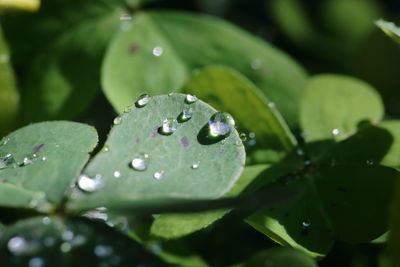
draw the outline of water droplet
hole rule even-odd
[[[230,114],[225,112],[216,112],[210,119],[208,123],[209,129],[209,134],[213,137],[222,137],[220,136],[226,137],[230,134],[235,125],[235,121],[234,120]]]
[[[276,106],[277,105],[273,102],[269,102],[268,105],[270,108],[275,108]]]
[[[367,165],[373,165],[374,164],[374,160],[370,159],[366,161]]]
[[[304,155],[304,151],[302,149],[298,148],[296,152],[297,154],[297,155],[301,156]]]
[[[196,162],[192,164],[191,167],[193,169],[198,169],[200,165],[200,162]]]
[[[78,181],[78,186],[82,191],[87,192],[94,192],[103,187],[104,186],[104,182],[101,176],[100,175],[96,175],[95,178],[92,178],[88,176],[83,174],[84,175],[80,175]]]
[[[42,223],[46,225],[50,224],[51,222],[51,221],[50,217],[46,217],[48,216],[42,218]]]
[[[129,14],[124,14],[120,16],[120,28],[122,31],[126,31],[130,30],[131,26],[131,22],[132,18]]]
[[[27,242],[25,238],[19,236],[15,236],[8,241],[7,246],[9,251],[14,254],[19,255],[24,253],[26,249],[27,245]]]
[[[340,130],[336,128],[332,130],[332,134],[336,136],[337,135],[340,133]]]
[[[310,160],[305,160],[304,163],[305,166],[308,167],[312,165],[312,161]]]
[[[43,267],[45,265],[45,261],[42,258],[38,257],[34,257],[29,260],[29,267]]]
[[[94,252],[97,257],[101,257],[102,258],[111,256],[113,252],[113,248],[111,246],[105,245],[98,245],[94,248]]]
[[[147,94],[144,94],[140,95],[138,99],[135,103],[136,107],[140,108],[146,106],[150,100],[150,96]]]
[[[147,162],[145,160],[146,157],[137,157],[132,160],[131,163],[132,168],[138,171],[145,171],[147,168]]]
[[[261,68],[262,64],[261,60],[257,59],[256,59],[252,61],[251,64],[250,63],[252,69],[255,70],[259,70]]]
[[[122,120],[122,118],[118,116],[118,117],[115,118],[113,122],[115,126],[116,125],[117,125],[121,124]]]
[[[46,161],[47,160],[47,156],[43,156],[42,159],[42,161]]]
[[[71,241],[74,237],[74,233],[71,231],[67,230],[68,231],[64,231],[62,234],[62,239],[65,241]]]
[[[235,143],[236,146],[240,146],[243,145],[242,141],[241,140],[237,140]]]
[[[187,94],[185,98],[185,102],[188,104],[190,104],[195,102],[199,99],[194,95],[190,94]]]
[[[109,152],[109,148],[108,144],[105,144],[102,149],[101,151],[104,152]]]
[[[250,132],[248,135],[248,139],[245,144],[247,145],[245,146],[254,146],[256,143],[256,134],[254,132]]]
[[[37,160],[37,155],[35,154],[31,154],[33,155],[30,155],[26,157],[23,158],[23,164],[24,166],[32,164]]]
[[[67,253],[71,251],[72,247],[73,246],[69,243],[65,242],[61,244],[60,249],[63,253]]]
[[[307,221],[303,221],[302,224],[302,226],[308,228],[306,227],[310,227],[311,223]]]
[[[247,140],[247,135],[244,133],[240,133],[239,138],[240,136],[241,141],[244,142]]]
[[[193,115],[193,109],[190,107],[185,107],[181,114],[178,116],[178,120],[180,123],[185,122],[191,119]]]
[[[167,118],[163,120],[163,122],[162,126],[160,130],[160,133],[164,135],[170,135],[176,131],[178,129],[179,125],[177,120],[172,118]]]
[[[128,106],[124,109],[124,113],[128,113],[132,111],[132,107],[131,106]]]
[[[6,154],[4,157],[0,158],[0,169],[4,169],[10,167],[15,167],[16,165],[14,158],[12,154]]]
[[[162,47],[158,46],[157,46],[155,47],[154,47],[152,51],[153,55],[158,57],[163,55],[164,51]]]
[[[163,179],[164,177],[164,171],[158,171],[154,173],[153,177],[158,180]]]
[[[116,178],[120,178],[121,176],[121,172],[119,171],[114,171],[113,176]]]

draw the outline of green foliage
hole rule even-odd
[[[394,23],[386,21],[381,19],[381,20],[376,21],[376,25],[389,36],[394,40],[399,43],[400,43],[400,28],[395,25]]]

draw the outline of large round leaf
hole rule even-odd
[[[299,99],[305,86],[306,78],[304,71],[292,60],[280,51],[228,23],[212,17],[183,13],[166,11],[160,12],[138,13],[134,15],[131,28],[116,35],[109,48],[103,66],[103,76],[102,82],[106,95],[114,107],[120,111],[140,94],[147,92],[163,93],[179,89],[189,72],[197,68],[212,64],[220,64],[229,66],[239,71],[251,79],[271,101],[276,102],[278,108],[291,125],[296,125],[298,120],[297,116]]]
[[[97,143],[97,134],[94,128],[79,123],[61,122],[46,122],[29,125],[10,134],[1,141],[0,150],[0,177],[3,197],[8,193],[27,190],[26,195],[32,194],[35,196],[39,195],[36,204],[40,206],[40,201],[49,200],[52,204],[57,205],[63,200],[65,193],[69,186],[78,176],[89,157],[89,154]],[[12,201],[0,201],[3,206],[13,206],[22,201],[23,195]],[[29,207],[33,208],[35,203],[31,203]],[[17,194],[12,197],[17,198]],[[27,202],[27,200],[19,205]]]
[[[157,203],[164,204],[169,200],[180,199],[212,199],[220,197],[230,190],[242,172],[245,158],[244,148],[236,130],[232,129],[229,136],[222,139],[215,139],[208,136],[208,122],[216,111],[207,104],[199,100],[188,105],[185,95],[174,94],[169,96],[158,96],[150,98],[148,104],[143,107],[133,105],[130,112],[124,114],[114,121],[118,124],[113,127],[106,142],[107,152],[101,152],[91,161],[83,172],[90,177],[100,177],[104,186],[92,193],[76,193],[69,204],[70,209],[78,210],[97,206],[110,204],[121,201],[130,201],[132,207]],[[178,124],[173,123],[177,130],[169,135],[161,134],[164,124],[164,120],[172,121],[179,117],[183,110],[189,106],[192,110],[192,119]],[[147,166],[139,171],[132,162],[136,158]]]

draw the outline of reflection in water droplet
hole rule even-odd
[[[96,256],[102,258],[111,256],[113,252],[113,248],[111,246],[105,245],[96,245],[94,249],[94,252]]]
[[[235,121],[234,120],[230,114],[225,112],[216,112],[210,119],[208,123],[209,129],[209,134],[213,137],[218,137],[222,136],[227,137],[231,132],[235,125]]]
[[[131,162],[131,164],[132,168],[138,171],[145,171],[147,168],[147,164],[144,158],[146,158],[147,157],[141,158],[143,157],[136,157],[138,158],[134,158]]]
[[[4,169],[10,167],[15,167],[16,165],[16,163],[12,154],[6,154],[4,157],[0,158],[0,169]]]
[[[160,130],[160,133],[164,135],[170,135],[176,131],[178,129],[179,125],[177,120],[172,118],[166,118],[168,119],[164,119],[163,122],[162,126]]]
[[[103,187],[104,187],[104,182],[101,176],[102,175],[96,175],[95,178],[92,178],[88,176],[83,174],[82,176],[81,174],[78,180],[78,186],[82,191],[87,192],[94,192]]]
[[[336,136],[337,135],[340,133],[340,130],[336,128],[332,130],[332,134]]]
[[[116,125],[117,125],[121,124],[122,120],[122,118],[118,116],[118,117],[115,118],[113,122],[115,126]]]
[[[29,267],[42,267],[46,264],[45,263],[44,259],[43,259],[39,257],[34,257],[29,260]]]
[[[146,106],[150,100],[150,96],[147,94],[144,94],[140,95],[138,99],[135,103],[135,106],[139,108]]]
[[[178,120],[180,123],[185,122],[191,119],[193,115],[193,109],[190,107],[185,107],[181,114],[178,116]]]
[[[17,255],[23,254],[25,251],[27,246],[27,242],[25,238],[19,236],[15,236],[8,241],[7,246],[9,251],[14,254]]]
[[[192,164],[191,168],[194,169],[198,169],[200,165],[200,162],[196,162]]]
[[[187,94],[185,98],[185,102],[189,104],[196,102],[198,100],[196,96],[191,94]]]
[[[164,171],[158,171],[154,173],[153,177],[158,180],[163,179],[164,177]]]
[[[303,227],[310,227],[311,223],[307,221],[303,221],[302,224]]]
[[[113,176],[116,178],[120,178],[121,176],[121,172],[119,171],[114,171]]]
[[[162,47],[158,46],[157,46],[155,47],[154,47],[152,51],[153,55],[158,57],[163,55],[164,51]]]

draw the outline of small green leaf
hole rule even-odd
[[[300,114],[302,127],[306,141],[319,141],[329,139],[341,140],[355,133],[359,123],[365,121],[378,122],[382,119],[384,112],[382,101],[379,96],[372,87],[362,81],[349,77],[338,75],[327,74],[315,76],[309,81],[306,92],[302,101]]]
[[[383,32],[389,36],[394,40],[400,44],[400,28],[395,25],[394,23],[386,21],[382,19],[379,20],[374,23],[383,31]]]
[[[292,249],[284,248],[274,248],[272,249],[264,250],[251,257],[247,262],[239,266],[243,267],[260,266],[288,267],[318,267],[317,263],[310,257],[306,254],[305,254],[300,251]]]
[[[125,106],[139,95],[145,93],[154,93],[159,94],[179,89],[190,71],[212,64],[219,64],[229,66],[241,72],[253,81],[270,100],[275,102],[278,108],[291,126],[298,125],[298,106],[300,97],[306,84],[306,76],[303,70],[290,58],[278,50],[230,24],[213,17],[180,12],[158,11],[159,12],[139,13],[134,16],[132,21],[133,27],[116,35],[109,48],[104,61],[102,71],[103,75],[102,84],[106,95],[116,110],[122,111]]]
[[[160,237],[168,239],[181,237],[202,229],[208,226],[217,220],[221,218],[231,211],[229,208],[224,210],[215,210],[206,212],[196,213],[172,214],[163,214],[155,219],[151,227],[151,234]],[[256,165],[254,166],[249,166],[245,168],[243,173],[235,185],[225,196],[230,197],[236,196],[243,192],[249,184],[266,170],[270,166],[266,165]]]
[[[26,196],[33,193],[41,195],[38,201],[43,201],[46,199],[56,206],[63,200],[66,191],[70,185],[78,176],[89,157],[89,154],[97,143],[97,134],[94,128],[82,124],[71,122],[44,122],[27,126],[12,133],[3,139],[0,144],[0,152],[2,169],[0,171],[0,180],[4,183],[13,184],[21,190],[27,189]],[[15,192],[19,190],[6,184],[0,184],[3,188],[7,187]],[[20,192],[21,199],[17,200],[21,203],[26,203],[26,197]],[[7,203],[1,203],[5,206],[13,206],[16,202],[11,202]]]
[[[109,265],[128,266],[136,266],[140,264],[148,264],[151,266],[163,266],[163,264],[156,256],[152,255],[143,249],[140,245],[114,230],[104,224],[95,223],[82,219],[63,219],[56,217],[39,217],[20,221],[14,225],[6,227],[0,237],[0,261],[6,266],[15,266],[16,263],[21,266],[97,266],[105,264]]]
[[[111,131],[106,144],[108,152],[101,152],[89,163],[84,172],[90,177],[101,176],[104,186],[90,194],[77,192],[75,198],[70,201],[69,208],[75,210],[97,207],[102,203],[106,205],[111,205],[116,202],[130,202],[132,209],[155,204],[164,205],[169,201],[210,199],[214,199],[222,196],[232,188],[239,177],[243,169],[245,154],[238,134],[235,129],[222,121],[217,125],[231,131],[229,136],[212,137],[208,123],[216,112],[211,106],[199,100],[189,105],[185,99],[186,95],[174,94],[167,96],[159,96],[148,98],[147,105],[142,105],[143,99],[127,109],[131,110],[114,120],[115,125]],[[181,114],[187,106],[191,108],[192,119],[178,123]]]
[[[273,102],[269,102],[258,88],[250,81],[239,73],[232,69],[220,66],[212,66],[204,68],[200,71],[195,73],[187,83],[183,87],[183,91],[194,94],[218,109],[226,110],[234,116],[241,131],[252,132],[255,134],[257,141],[257,147],[263,147],[271,149],[289,151],[293,150],[297,143],[295,139]]]
[[[19,94],[17,90],[13,71],[10,62],[10,54],[6,43],[3,37],[3,32],[0,27],[0,137],[7,133],[12,128],[16,126],[16,122],[18,113],[19,105]]]

